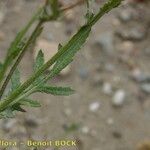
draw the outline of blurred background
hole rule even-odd
[[[67,97],[38,94],[31,96],[35,99],[39,100],[42,104],[41,108],[34,109],[26,108],[27,112],[18,114],[16,118],[7,120],[0,120],[0,139],[24,141],[28,139],[40,140],[49,139],[74,139],[78,141],[77,147],[68,147],[64,149],[83,150],[150,150],[150,33],[150,0],[125,0],[121,6],[105,16],[95,25],[89,38],[82,50],[77,54],[75,59],[71,65],[62,71],[60,75],[50,82],[56,85],[67,86],[71,86],[77,93]],[[85,21],[84,17],[86,9],[85,5],[79,5],[76,8],[66,11],[58,21],[46,23],[44,31],[38,41],[34,50],[29,50],[26,54],[20,65],[22,82],[26,80],[33,72],[33,62],[38,49],[43,49],[46,59],[47,59],[57,52],[57,47],[59,43],[65,43],[77,30]],[[0,0],[0,60],[4,60],[7,49],[17,33],[28,21],[32,14],[45,2],[42,0]],[[97,0],[92,7],[95,11],[107,0]],[[77,1],[65,0],[59,0],[64,6],[71,4]],[[12,150],[21,150],[26,148],[22,146],[10,148]],[[51,150],[54,148],[44,148],[44,150]]]

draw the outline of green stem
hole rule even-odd
[[[54,64],[57,59],[63,54],[65,49],[62,50],[64,51],[57,51],[59,52],[55,54],[46,64],[42,67],[29,79],[19,88],[14,91],[7,99],[1,101],[0,104],[0,111],[2,111],[6,108],[7,108],[10,103],[12,103],[13,100],[19,95],[34,82],[39,76],[45,72],[45,70],[47,70],[50,66]]]
[[[102,16],[110,11],[114,8],[121,4],[122,1],[125,1],[123,0],[111,0],[106,3],[104,5],[101,9],[100,7],[100,10],[93,18],[89,23],[89,25],[93,26]]]
[[[15,46],[16,47],[12,46],[14,43],[12,43],[12,44],[10,48],[9,48],[4,62],[3,67],[0,73],[0,85],[2,81],[2,80],[4,77],[5,73],[6,73],[8,68],[10,64],[10,61],[12,58],[13,57],[11,52],[15,49],[17,49],[18,44],[21,42],[25,35],[33,24],[37,19],[38,15],[40,14],[42,9],[40,8],[37,12],[31,19],[27,25],[26,25],[22,31],[19,32],[22,33],[20,32],[24,33],[20,35],[20,40],[15,43]]]
[[[43,22],[41,20],[37,25],[35,29],[31,35],[27,42],[23,48],[16,61],[10,70],[7,76],[5,81],[4,82],[0,91],[0,100],[2,96],[6,88],[6,87],[8,84],[10,80],[12,75],[16,69],[18,65],[22,59],[26,51],[29,46],[33,41],[33,40],[35,37],[35,36],[41,27]]]
[[[52,65],[56,62],[56,60],[60,57],[65,53],[66,49],[69,49],[71,45],[70,45],[68,41],[68,44],[67,44],[62,48],[46,63],[34,74],[23,84],[18,88],[9,96],[7,98],[0,102],[0,112],[4,110],[13,103],[14,100],[16,103],[15,99],[19,97],[22,93],[25,90],[40,76]],[[103,6],[100,10],[95,17],[93,17],[92,21],[88,22],[88,23],[87,27],[88,26],[92,27],[104,14],[108,12],[112,9],[120,4],[122,0],[111,0]],[[78,38],[75,36],[73,37],[75,41],[79,41],[75,38]],[[79,33],[75,34],[77,35]]]

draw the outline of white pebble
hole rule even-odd
[[[111,84],[106,82],[107,83],[104,83],[103,87],[103,91],[104,93],[109,95],[110,94],[112,93],[112,88]]]
[[[84,128],[83,126],[81,130],[83,134],[88,134],[89,132],[89,128],[86,126],[84,126]]]
[[[112,118],[108,118],[107,121],[108,126],[109,125],[113,125],[114,123],[114,119]]]
[[[98,102],[94,102],[90,104],[89,109],[91,112],[95,112],[99,109],[100,105],[100,103]]]
[[[118,90],[115,94],[113,98],[113,102],[112,100],[114,106],[122,106],[124,102],[125,98],[126,95],[124,90],[120,89],[121,90]]]

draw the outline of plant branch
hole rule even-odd
[[[16,61],[9,72],[3,84],[2,85],[0,92],[0,99],[1,99],[4,92],[10,80],[13,73],[18,65],[22,59],[28,47],[31,43],[33,38],[35,37],[33,36],[38,29],[43,23],[44,21],[41,19],[39,22],[39,23],[36,28],[35,31],[34,30],[31,36],[28,40],[26,44],[23,48]],[[4,67],[3,65],[3,70],[2,70],[0,75],[0,79],[3,78],[4,75],[7,70],[9,63],[7,60],[8,60],[9,56],[9,54],[8,54],[5,60]],[[66,11],[75,7],[83,3],[84,3],[85,0],[81,0],[76,3],[72,5],[62,8],[61,11]],[[35,20],[35,16],[37,16],[37,13],[31,20],[27,26],[24,30],[25,30],[24,33],[26,33]],[[44,7],[43,8],[48,5],[48,0],[46,0],[45,3]],[[50,16],[49,20],[52,20],[53,18],[53,16]],[[22,37],[23,39],[23,36]]]
[[[18,33],[15,39],[11,44],[10,48],[8,50],[6,57],[4,61],[3,66],[0,72],[0,85],[2,81],[2,80],[4,77],[5,73],[6,73],[8,68],[12,61],[13,58],[14,60],[17,56],[18,55],[13,56],[15,55],[13,54],[16,49],[17,49],[18,53],[20,50],[21,52],[21,48],[18,49],[18,47],[17,47],[23,39],[25,35],[36,20],[38,15],[41,13],[41,9],[39,9],[36,14],[32,17],[28,24]]]
[[[67,52],[69,53],[72,48],[72,44],[73,46],[74,42],[77,43],[77,46],[80,42],[80,38],[79,38],[81,35],[81,39],[84,35],[85,34],[87,34],[91,28],[104,14],[109,12],[109,11],[115,7],[116,7],[124,0],[110,0],[110,1],[106,3],[92,19],[89,23],[83,26],[85,28],[81,28],[73,38],[63,47],[47,62],[36,72],[24,83],[12,93],[5,99],[0,102],[0,112],[4,110],[8,107],[15,103],[16,101],[16,100],[29,86],[33,84],[35,80],[39,77],[51,66],[61,57]],[[80,33],[81,29],[83,32],[83,34]],[[83,43],[85,42],[84,40]],[[56,69],[55,71],[57,72]],[[54,75],[53,73],[52,76]],[[76,46],[75,48],[77,48]]]
[[[31,43],[32,43],[35,36],[36,33],[37,35],[37,32],[41,27],[43,23],[43,22],[40,21],[37,25],[35,29],[28,40],[26,44],[23,48],[16,61],[10,70],[7,76],[5,81],[4,82],[0,91],[0,100],[2,96],[6,88],[6,87],[8,84],[10,80],[12,75],[16,69],[18,65],[22,59],[27,49]]]

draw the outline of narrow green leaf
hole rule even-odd
[[[12,43],[11,44],[9,49],[8,50],[8,54],[6,54],[12,57],[12,55],[14,59],[18,54],[24,45],[25,43],[23,41],[24,36],[25,36],[29,29],[35,21],[36,20],[37,20],[41,12],[41,9],[39,9],[36,14],[32,17],[28,24],[19,32],[18,33],[16,36],[16,37]]]
[[[38,53],[38,56],[37,54],[36,60],[34,64],[34,70],[35,72],[41,67],[44,65],[44,55],[41,49]]]
[[[41,14],[40,19],[45,22],[52,20],[54,20],[58,19],[59,16],[61,11],[60,12],[58,0],[47,0],[47,2],[46,6],[43,10]]]
[[[65,125],[64,128],[65,132],[69,133],[72,132],[76,131],[80,128],[80,124],[74,123],[73,123],[69,125]]]
[[[8,108],[4,110],[5,111],[0,112],[0,119],[14,118],[15,116],[15,112],[11,109],[13,108]]]
[[[85,18],[86,16],[87,22],[89,22],[93,19],[94,15],[90,7],[91,0],[86,0],[87,6],[87,12]]]
[[[57,59],[57,61],[53,67],[49,75],[49,78],[51,78],[56,75],[60,73],[60,71],[62,71],[68,64],[72,62],[74,56],[79,49],[80,51],[80,49],[85,42],[88,37],[91,30],[91,27],[89,26],[83,26],[73,38],[63,47],[61,47],[59,51],[62,51],[63,49],[64,53]]]
[[[37,91],[40,92],[46,93],[49,94],[62,96],[66,96],[70,95],[74,93],[74,89],[73,91],[70,87],[53,87],[49,86],[45,85],[47,86],[42,86],[37,88]]]
[[[18,103],[14,105],[13,104],[12,109],[15,111],[26,112],[23,108],[22,109],[19,103]]]
[[[39,51],[34,64],[34,72],[38,71],[44,64],[44,55],[41,49],[40,51]],[[35,85],[39,83],[43,78],[43,75],[40,76],[35,80],[33,84]]]
[[[60,13],[58,0],[49,0],[49,2],[51,6],[52,12],[54,17],[57,18],[58,17]]]
[[[30,28],[37,19],[39,19],[39,15],[41,14],[42,9],[40,8],[37,12],[31,19],[27,25],[18,33],[13,41],[10,46],[7,52],[7,55],[5,59],[4,63],[3,67],[4,66],[0,73],[0,84],[1,82],[4,77],[5,73],[6,73],[9,66],[17,56],[18,56],[25,46],[26,42],[25,38],[26,34]]]
[[[41,104],[39,102],[29,99],[21,99],[19,103],[22,105],[23,105],[31,107],[41,107]]]
[[[20,79],[20,73],[18,69],[16,69],[12,76],[11,81],[11,91],[13,91],[18,88],[21,84]]]
[[[105,14],[115,7],[116,7],[124,0],[110,0],[106,3],[105,3],[103,7],[101,7],[97,14],[91,19],[90,18],[88,23],[87,21],[87,24],[80,28],[80,29],[65,46],[61,47],[57,53],[48,61],[35,73],[19,88],[5,98],[0,103],[0,111],[2,111],[6,109],[16,103],[20,101],[21,97],[20,100],[18,97],[22,95],[26,89],[33,86],[33,84],[36,80],[38,78],[42,75],[43,75],[46,70],[53,65],[54,65],[50,73],[47,77],[44,78],[44,82],[45,82],[49,79],[50,79],[56,75],[63,69],[72,61],[74,56],[79,49],[80,51],[81,45],[82,47],[88,37],[91,30],[91,27]],[[53,89],[53,90],[48,91],[47,87],[46,90],[40,89],[39,90],[47,93],[51,93],[55,95],[61,95],[61,93],[65,94],[63,93]]]
[[[63,47],[62,44],[59,43],[58,48],[58,50],[62,48]]]
[[[90,20],[88,24],[93,26],[102,16],[110,11],[114,8],[120,5],[123,0],[110,0],[104,4],[100,9],[98,13]]]

